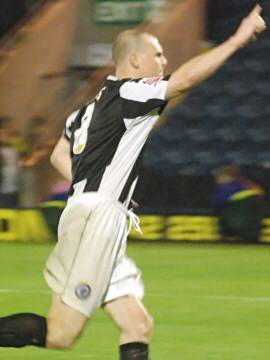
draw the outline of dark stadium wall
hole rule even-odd
[[[59,117],[65,93],[67,78],[61,75],[66,71],[74,32],[77,19],[78,1],[68,0],[63,2],[49,2],[28,21],[18,28],[16,33],[12,34],[2,46],[3,57],[0,67],[0,87],[5,90],[0,92],[0,102],[1,116],[8,117],[15,122],[18,135],[26,140],[33,137],[32,130],[37,125],[34,120],[42,117],[45,122],[39,139],[35,138],[37,147],[43,151],[49,144],[42,144],[42,138],[53,139],[58,129],[55,122],[51,121],[52,115]],[[34,205],[47,192],[56,175],[47,172],[48,160],[43,160],[35,165],[31,164],[32,170],[32,175],[37,174],[35,181],[28,185],[27,193],[23,195],[23,205]],[[31,149],[34,142],[30,142],[27,146]]]
[[[204,42],[206,30],[206,20],[207,0],[187,0],[182,2],[174,1],[170,2],[170,10],[167,14],[164,22],[162,26],[156,26],[152,25],[154,34],[158,36],[164,48],[168,61],[167,73],[169,73],[175,70],[178,66],[199,53],[204,49]]]

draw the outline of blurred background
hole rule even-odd
[[[0,13],[0,239],[7,240],[50,239],[55,237],[58,220],[65,203],[69,185],[49,164],[49,156],[64,127],[67,116],[94,96],[101,87],[106,75],[113,72],[111,62],[111,46],[117,34],[124,29],[137,27],[155,34],[160,40],[169,61],[167,73],[171,73],[180,65],[195,55],[207,51],[233,34],[242,19],[257,4],[255,0],[6,0],[1,0]],[[141,178],[134,197],[140,205],[139,212],[144,232],[143,239],[156,240],[186,240],[270,242],[270,232],[269,208],[270,202],[270,125],[269,121],[270,111],[269,95],[270,85],[270,34],[268,30],[258,40],[239,52],[214,76],[202,85],[169,104],[151,137],[145,155]],[[260,0],[267,21],[270,11],[269,0]],[[132,237],[141,238],[138,234],[132,233]]]
[[[143,235],[131,231],[128,252],[142,270],[146,286],[145,302],[155,321],[156,327],[151,349],[151,358],[158,360],[269,360],[270,264],[269,242],[270,238],[270,33],[268,29],[258,40],[239,52],[214,76],[199,87],[170,103],[152,134],[146,150],[141,176],[134,198],[141,205],[136,211],[140,217]],[[106,75],[113,72],[111,64],[111,46],[117,34],[124,29],[138,27],[158,36],[169,61],[167,75],[192,57],[207,51],[233,34],[243,17],[247,15],[258,0],[0,0],[0,317],[15,312],[33,312],[46,315],[51,295],[41,275],[45,262],[55,243],[58,221],[66,202],[69,185],[50,165],[49,156],[64,127],[67,116],[94,96],[101,87]],[[16,350],[0,348],[0,359],[36,360],[44,355],[49,360],[91,359],[112,360],[117,358],[119,333],[101,311],[97,311],[92,324],[72,353],[52,351],[46,353],[33,347]],[[269,26],[270,0],[260,0]]]

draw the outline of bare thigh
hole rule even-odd
[[[52,300],[52,304],[48,315],[47,322],[48,327],[47,338],[47,347],[52,348],[66,349],[70,348],[74,344],[77,339],[83,332],[89,320],[86,316],[74,309],[64,303],[61,298],[58,294],[53,294]]]
[[[138,342],[149,343],[152,335],[153,329],[153,321],[150,315],[143,304],[138,298],[131,296],[125,296],[112,301],[104,305],[104,310],[111,318],[117,327],[119,328],[121,333],[120,338],[120,344],[132,342]]]

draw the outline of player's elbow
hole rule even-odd
[[[50,162],[52,166],[56,167],[56,166],[58,162],[59,156],[58,152],[54,150],[50,156]]]
[[[57,168],[58,164],[60,164],[64,161],[66,161],[63,159],[69,158],[70,145],[68,141],[63,137],[62,136],[55,146],[50,157],[50,162],[53,166]]]
[[[50,161],[51,165],[55,166],[54,165],[55,161],[55,156],[54,151],[50,156]]]

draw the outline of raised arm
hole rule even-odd
[[[185,63],[173,73],[169,81],[166,97],[170,99],[185,91],[186,91],[199,84],[215,73],[231,56],[241,48],[245,46],[251,41],[256,39],[256,35],[262,32],[266,29],[266,25],[262,17],[260,16],[262,8],[257,4],[250,14],[245,18],[244,18],[239,27],[233,36],[223,43],[206,53],[198,56]]]
[[[63,136],[58,140],[58,141],[54,148],[52,153],[50,157],[51,164],[53,165],[64,178],[71,182],[72,180],[72,164],[70,154],[70,144],[68,140]]]

